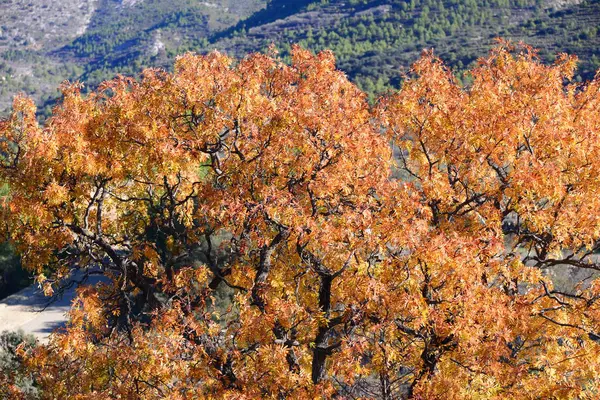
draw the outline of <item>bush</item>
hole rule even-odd
[[[26,349],[32,349],[36,344],[36,340],[31,334],[26,334],[21,330],[17,331],[3,331],[0,335],[0,377],[7,380],[18,388],[20,397],[24,399],[33,399],[38,398],[38,391],[33,381],[30,376],[23,372],[22,359],[19,354],[19,349],[21,345]],[[2,391],[8,389],[3,387],[0,391],[0,396],[10,395]],[[8,386],[10,386],[0,378],[0,382]]]

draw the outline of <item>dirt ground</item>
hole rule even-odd
[[[17,293],[0,300],[0,331],[9,330],[15,331],[20,329],[35,336],[39,340],[43,343],[47,342],[49,335],[56,329],[63,327],[66,322],[66,313],[69,309],[76,294],[75,286],[65,291],[60,297],[54,299],[46,298],[37,285],[33,285],[24,289]],[[87,282],[87,284],[94,284],[98,282],[100,278],[96,278]]]

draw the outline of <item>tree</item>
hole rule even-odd
[[[564,84],[572,79],[576,60],[562,55],[552,67],[541,64],[532,49],[525,47],[515,54],[511,45],[501,44],[471,72],[474,81],[469,89],[462,89],[441,62],[429,53],[412,68],[417,77],[406,82],[399,93],[382,101],[378,114],[392,142],[398,147],[399,166],[429,214],[430,229],[424,242],[410,250],[410,255],[401,262],[406,275],[403,285],[411,288],[406,306],[391,315],[392,334],[405,352],[399,365],[406,366],[406,357],[421,358],[414,361],[409,392],[427,398],[443,398],[448,391],[461,398],[565,398],[595,398],[598,390],[596,350],[598,283],[573,282],[574,290],[556,289],[540,270],[564,269],[567,265],[589,270],[598,270],[597,196],[598,128],[598,79],[585,86]],[[387,301],[398,301],[394,290]]]
[[[12,116],[2,123],[2,178],[11,187],[3,215],[7,233],[27,266],[49,293],[60,290],[61,280],[75,270],[106,275],[107,282],[80,290],[65,331],[54,334],[49,344],[24,353],[28,369],[45,398],[196,398],[306,398],[344,396],[376,398],[597,398],[598,283],[592,276],[573,289],[556,287],[542,271],[569,266],[592,271],[600,269],[594,254],[598,245],[598,189],[600,80],[570,86],[575,61],[563,55],[553,66],[544,66],[530,49],[501,44],[471,72],[473,84],[465,90],[435,56],[425,53],[400,91],[369,107],[366,96],[337,71],[330,51],[315,55],[294,47],[291,66],[270,55],[255,54],[237,62],[215,52],[204,57],[188,54],[179,58],[173,74],[148,69],[140,81],[119,76],[85,97],[77,84],[63,86],[64,100],[43,127],[37,125],[33,102],[18,96]],[[390,179],[397,169],[406,180]]]

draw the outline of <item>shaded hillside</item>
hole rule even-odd
[[[172,2],[161,0],[146,0],[130,6],[116,5],[114,0],[99,0],[103,2],[102,12],[96,13],[85,33],[57,52],[62,57],[74,60],[85,65],[84,80],[96,83],[113,75],[115,71],[122,73],[133,73],[139,71],[142,66],[154,66],[166,64],[176,55],[182,44],[191,41],[199,41],[201,47],[206,44],[209,36],[237,23],[241,16],[247,16],[264,6],[263,0],[247,0],[243,1],[225,0],[202,2],[194,0],[180,0]]]
[[[240,22],[236,30],[227,37],[216,36],[212,46],[239,54],[265,47],[273,41],[285,52],[293,42],[315,50],[330,48],[335,52],[340,67],[364,89],[370,92],[380,92],[391,86],[397,86],[404,68],[414,62],[424,48],[431,48],[453,67],[459,71],[487,52],[499,36],[517,41],[522,40],[540,48],[541,54],[547,61],[552,61],[556,53],[564,51],[578,55],[582,60],[580,74],[585,78],[590,78],[599,66],[600,46],[600,1],[543,2],[538,0],[490,0],[486,1],[454,0],[450,1],[430,0],[397,1],[365,0],[343,1],[332,0],[314,3],[287,17],[264,23],[254,23],[253,18]]]

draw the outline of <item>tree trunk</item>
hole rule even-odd
[[[326,378],[326,360],[328,355],[327,342],[327,338],[330,328],[328,321],[326,325],[320,326],[315,341],[315,347],[313,351],[312,370],[312,380],[314,384],[317,384]],[[332,275],[323,273],[321,276],[321,282],[319,292],[319,304],[321,311],[325,314],[325,318],[329,319],[329,314],[331,302],[331,288],[333,279]]]

